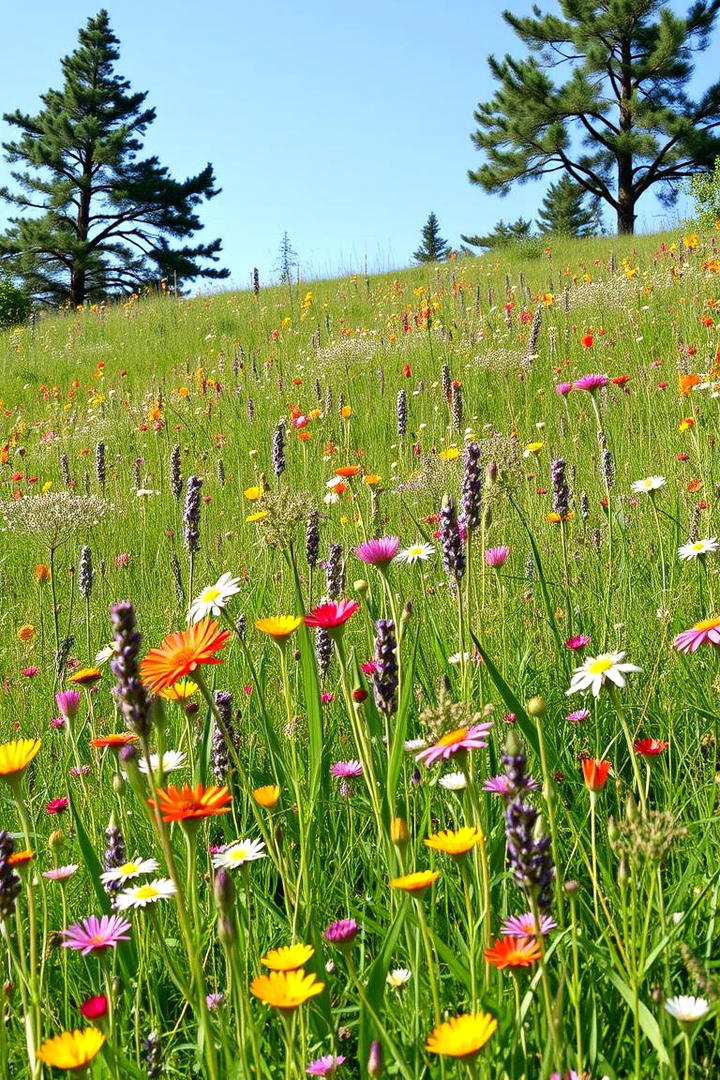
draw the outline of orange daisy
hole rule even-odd
[[[485,959],[499,970],[506,968],[529,967],[541,958],[543,952],[538,942],[535,938],[507,936],[496,941],[493,947],[484,950]]]
[[[159,648],[152,649],[140,664],[141,675],[144,683],[152,693],[157,694],[166,689],[196,670],[201,664],[217,664],[222,661],[213,654],[224,647],[230,637],[230,631],[221,629],[218,623],[206,617],[184,630],[173,633],[166,637]]]
[[[138,736],[131,732],[117,732],[91,739],[90,745],[96,748],[111,747],[116,748],[120,748],[137,740]]]
[[[97,667],[87,667],[80,669],[70,676],[68,681],[77,685],[90,686],[97,682],[102,676],[102,670]]]
[[[261,807],[270,809],[274,807],[279,800],[280,794],[280,787],[277,785],[267,785],[254,789],[252,794],[255,801]]]
[[[391,880],[389,884],[392,888],[401,890],[409,893],[420,894],[426,891],[440,876],[439,872],[433,871],[421,871],[407,874]]]
[[[193,788],[186,785],[181,789],[171,785],[166,789],[155,789],[159,800],[148,800],[149,805],[160,810],[164,822],[182,821],[220,815],[229,812],[228,804],[232,798],[228,788],[213,786],[204,788],[200,783]]]
[[[361,470],[361,466],[357,465],[350,465],[346,466],[340,467],[335,470],[335,476],[345,478],[351,478],[357,475]]]
[[[28,849],[22,851],[16,852],[10,856],[7,860],[8,865],[12,867],[17,867],[22,866],[34,859],[36,854],[33,850]]]

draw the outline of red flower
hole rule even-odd
[[[368,696],[368,691],[362,688],[357,688],[352,691],[352,696],[353,700],[357,703],[361,703],[365,701]]]
[[[405,364],[403,368],[403,374],[405,378],[411,378],[412,374],[411,366],[409,364]]]
[[[60,797],[53,800],[46,805],[46,811],[50,814],[60,814],[68,808],[69,802],[68,797]]]
[[[581,764],[586,786],[591,791],[598,791],[603,789],[606,783],[611,766],[611,761],[603,761],[592,758],[583,758]]]
[[[304,619],[305,625],[311,628],[321,628],[327,631],[336,629],[345,623],[359,608],[359,604],[355,601],[332,601],[316,606]]]
[[[103,995],[98,995],[88,999],[78,1006],[80,1012],[86,1019],[93,1020],[105,1016],[108,1010],[108,999]]]
[[[591,348],[594,343],[594,338],[592,334],[589,333],[584,335],[581,339],[581,344],[586,348]]]
[[[669,744],[667,741],[647,738],[635,740],[634,747],[635,752],[645,757],[652,757],[658,755],[668,748]]]

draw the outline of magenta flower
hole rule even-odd
[[[29,666],[21,669],[21,673],[24,677],[28,678],[32,678],[36,676],[39,672],[39,667],[35,666]]]
[[[63,716],[57,716],[51,720],[51,725],[53,728],[60,729],[64,728],[66,724],[66,718]]]
[[[505,936],[532,937],[536,936],[535,920],[532,911],[521,915],[506,918],[500,929],[500,933]],[[540,927],[541,935],[545,936],[553,929],[557,928],[557,924],[549,915],[540,915]]]
[[[512,785],[509,778],[504,774],[500,774],[486,780],[483,784],[482,790],[486,792],[506,797],[515,793],[517,787]],[[527,776],[523,785],[523,790],[528,791],[540,790],[540,784],[536,779],[531,776]]]
[[[377,664],[374,660],[371,660],[361,664],[361,669],[364,674],[370,676],[375,674],[378,671]]]
[[[493,725],[491,721],[487,721],[451,731],[442,736],[435,745],[425,749],[416,755],[416,761],[421,761],[428,767],[440,760],[448,760],[458,753],[474,749],[484,748],[488,745],[485,739]]]
[[[599,389],[608,385],[609,381],[608,376],[601,374],[589,374],[583,376],[574,382],[575,389],[587,391],[593,393]]]
[[[79,950],[83,956],[109,948],[114,947],[121,941],[130,940],[127,932],[131,927],[131,923],[118,915],[104,915],[99,918],[93,915],[79,923],[75,923],[60,933],[67,939],[62,943],[64,947]]]
[[[332,703],[334,699],[335,695],[331,692],[323,691],[320,695],[322,705],[326,705]]]
[[[674,640],[674,647],[679,651],[687,654],[695,652],[702,643],[709,642],[714,645],[720,645],[720,618],[711,618],[697,623],[691,628],[680,633]]]
[[[564,642],[565,647],[574,651],[584,648],[590,641],[590,637],[587,635],[575,635]]]
[[[573,383],[564,382],[556,385],[555,388],[555,392],[561,396],[565,397],[571,392],[573,388]]]
[[[386,536],[381,538],[368,540],[354,549],[355,556],[366,564],[384,568],[396,557],[400,543],[398,536]]]
[[[322,628],[329,632],[340,628],[359,608],[359,604],[355,601],[343,600],[339,601],[329,601],[316,606],[304,619],[305,625],[311,628]]]
[[[590,717],[590,713],[588,709],[580,709],[569,713],[566,718],[568,723],[577,725],[586,721]]]
[[[330,766],[330,772],[333,777],[344,779],[352,778],[361,776],[363,772],[362,764],[357,760],[352,760],[348,761],[342,761],[335,763]]]
[[[46,806],[46,811],[50,814],[58,815],[67,809],[69,804],[69,801],[67,797],[59,797],[49,802]]]
[[[328,926],[324,932],[324,937],[329,942],[341,946],[351,943],[359,932],[359,926],[354,919],[349,918],[337,921]]]
[[[81,699],[79,692],[71,689],[58,692],[55,696],[56,702],[61,716],[72,721],[76,716],[78,712]]]
[[[206,995],[206,1004],[210,1012],[211,1011],[215,1011],[225,1002],[225,997],[223,993],[219,992],[214,992]]]
[[[338,1067],[343,1064],[346,1059],[342,1054],[337,1056],[330,1054],[321,1057],[310,1062],[305,1070],[308,1075],[324,1077],[334,1075]]]
[[[489,548],[484,551],[484,560],[487,566],[493,569],[502,567],[506,561],[510,553],[510,546],[502,545]]]

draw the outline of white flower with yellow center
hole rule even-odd
[[[387,975],[386,981],[389,986],[394,989],[400,989],[406,985],[411,979],[411,973],[409,969],[403,968],[392,969]]]
[[[117,910],[144,908],[149,904],[162,900],[168,900],[177,893],[175,885],[171,879],[155,879],[154,881],[133,887],[118,893],[115,899],[115,906]]]
[[[103,884],[114,883],[121,883],[143,874],[148,874],[157,871],[158,867],[158,862],[153,858],[141,860],[138,855],[134,859],[129,861],[118,867],[114,867],[100,875],[100,879]]]
[[[642,479],[632,483],[631,490],[635,493],[649,493],[659,489],[664,486],[666,482],[666,478],[659,475],[654,475]]]
[[[678,554],[680,559],[686,561],[691,560],[708,553],[715,552],[720,546],[716,536],[711,538],[686,543],[678,548]]]
[[[175,750],[168,750],[163,753],[162,760],[162,773],[164,775],[183,767],[186,762],[187,755],[183,752]],[[160,763],[159,755],[153,752],[150,756],[150,763],[153,774],[157,773]],[[138,763],[139,771],[146,775],[148,771],[147,761],[143,758],[139,758]]]
[[[265,843],[261,840],[252,840],[248,839],[236,842],[213,855],[213,865],[215,869],[232,869],[243,865],[248,862],[257,860],[266,857]]]
[[[402,550],[396,554],[395,561],[402,564],[410,565],[414,565],[420,561],[428,561],[435,553],[435,548],[430,543],[419,543]]]
[[[630,672],[639,672],[641,669],[635,665],[622,662],[626,654],[622,651],[604,653],[596,657],[589,657],[572,675],[570,688],[566,691],[566,695],[591,689],[594,697],[598,697],[603,686],[608,680],[620,689],[625,686],[624,674]]]
[[[681,1024],[689,1024],[701,1019],[709,1010],[709,1003],[705,998],[686,995],[681,995],[674,997],[668,998],[664,1006],[666,1011]]]
[[[230,573],[224,573],[214,585],[206,587],[191,604],[187,619],[188,623],[196,623],[208,616],[218,616],[224,608],[231,597],[240,591],[241,579],[233,577]]]

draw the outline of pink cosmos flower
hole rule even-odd
[[[707,641],[714,645],[720,645],[720,618],[711,618],[697,623],[691,628],[680,633],[674,640],[674,647],[679,651],[687,654],[696,652],[699,646]]]
[[[330,772],[333,777],[345,779],[353,777],[358,777],[362,775],[363,771],[362,764],[357,760],[351,760],[349,761],[343,761],[335,763],[330,766]]]
[[[325,1077],[334,1075],[338,1067],[343,1064],[346,1059],[342,1054],[337,1056],[330,1054],[321,1057],[310,1062],[306,1069],[306,1073],[313,1076]]]
[[[502,545],[489,548],[484,551],[484,560],[487,566],[494,569],[503,566],[510,553],[510,546]]]
[[[108,948],[114,947],[121,941],[130,940],[127,932],[131,927],[130,922],[117,915],[104,915],[99,918],[93,915],[79,923],[75,923],[60,933],[67,939],[62,943],[64,947],[79,950],[83,956]]]
[[[565,647],[574,651],[584,648],[591,640],[588,635],[575,635],[564,642]]]
[[[400,543],[398,536],[386,536],[381,538],[368,540],[353,550],[356,557],[367,564],[384,568],[396,557]]]
[[[470,725],[449,732],[442,736],[435,745],[425,749],[416,755],[416,761],[421,761],[428,767],[440,760],[448,760],[456,754],[465,751],[488,747],[485,739],[493,725],[491,721]]]
[[[593,394],[595,391],[608,385],[609,380],[607,376],[602,374],[589,374],[583,376],[574,382],[575,389],[588,391]]]
[[[359,604],[355,601],[341,600],[343,601],[329,601],[315,607],[304,619],[305,625],[311,628],[322,628],[329,632],[342,626],[359,608]]]
[[[501,935],[521,937],[534,937],[536,933],[535,920],[532,911],[521,915],[506,918],[500,929]],[[551,930],[557,928],[557,924],[550,916],[540,915],[540,931],[542,936],[546,936]]]
[[[565,397],[571,392],[573,388],[573,383],[564,382],[556,385],[555,388],[555,392],[561,396]]]

